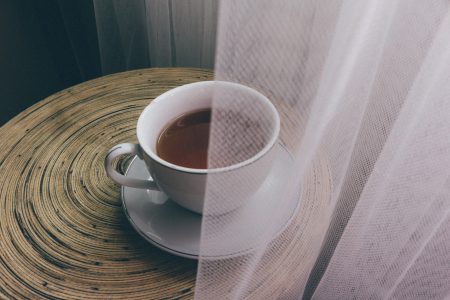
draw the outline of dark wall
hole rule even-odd
[[[97,41],[95,20],[92,0],[63,1],[49,0],[34,1],[30,0],[0,0],[0,100],[2,107],[0,114],[0,126],[26,108],[53,93],[80,82],[100,76],[101,72]]]

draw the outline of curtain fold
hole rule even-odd
[[[435,33],[427,54],[423,61],[392,129],[365,186],[357,207],[341,239],[316,293],[319,298],[346,296],[353,293],[363,298],[444,298],[449,294],[450,263],[448,252],[450,245],[445,235],[449,219],[450,206],[448,199],[449,172],[444,166],[449,160],[450,142],[445,138],[450,128],[448,114],[450,107],[447,102],[450,91],[445,84],[450,77],[449,66],[450,66],[448,33],[450,17],[447,13]],[[343,273],[351,276],[336,276]],[[447,7],[442,5],[441,9],[445,11]]]
[[[239,227],[234,236],[229,236],[227,228],[240,225],[237,211],[225,217],[212,213],[223,207],[229,191],[220,190],[223,179],[211,174],[208,179],[202,229],[201,254],[196,286],[196,299],[348,299],[378,299],[382,298],[441,299],[450,296],[450,270],[448,228],[450,206],[448,184],[450,155],[448,137],[450,132],[448,99],[450,91],[445,83],[449,80],[449,9],[447,1],[358,1],[354,0],[330,1],[231,1],[222,1],[219,19],[215,73],[216,79],[238,82],[256,89],[268,96],[280,113],[282,125],[280,141],[292,155],[292,165],[278,179],[285,183],[280,191],[274,182],[264,183],[276,192],[259,195],[261,203],[277,202],[277,206],[268,217],[256,206],[252,219],[268,218],[263,227],[254,230],[253,238],[247,238],[249,228]],[[227,143],[236,142],[236,136],[228,133],[231,120],[221,117],[220,112],[227,108],[240,111],[254,119],[261,119],[261,113],[242,99],[229,100],[226,91],[217,91],[214,99],[212,132],[210,138],[209,165],[218,165],[227,159]],[[241,256],[225,255],[213,260],[209,256],[220,240],[223,253],[232,253],[238,241],[243,242]],[[283,209],[292,209],[292,201],[298,201],[295,218],[284,219]],[[277,229],[283,222],[287,226],[281,234]],[[245,181],[251,183],[256,174],[249,174]]]
[[[213,68],[214,60],[217,19],[218,0],[131,0],[127,1],[113,0],[93,0],[94,6],[101,63],[103,74],[107,74],[132,69],[150,67],[190,67]]]

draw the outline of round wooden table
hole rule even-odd
[[[123,213],[120,196],[120,187],[107,178],[103,166],[103,160],[106,152],[113,145],[127,141],[136,141],[135,128],[139,114],[150,101],[167,90],[186,83],[212,79],[212,73],[206,70],[173,68],[175,69],[146,69],[110,75],[77,85],[57,93],[27,109],[2,127],[0,133],[0,298],[99,299],[192,299],[196,272],[196,262],[168,254],[150,245],[133,230]],[[118,167],[124,169],[129,159],[118,162]]]

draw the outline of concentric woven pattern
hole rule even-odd
[[[211,72],[197,69],[147,69],[115,74],[80,84],[55,94],[24,111],[0,129],[0,298],[25,299],[185,299],[192,298],[197,263],[165,253],[150,245],[136,234],[123,214],[120,198],[120,187],[107,178],[103,166],[103,159],[108,149],[119,142],[136,142],[135,127],[139,114],[150,101],[164,92],[179,85],[213,78]],[[127,166],[127,160],[122,160],[118,165],[123,169]]]

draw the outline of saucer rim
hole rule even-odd
[[[124,212],[129,222],[137,233],[146,240],[155,246],[160,249],[168,252],[175,255],[186,258],[196,260],[198,260],[199,255],[195,255],[179,251],[165,246],[152,239],[136,225],[129,214],[125,204],[125,202],[123,198],[124,187],[122,187],[122,206],[124,210]],[[137,156],[131,161],[130,165],[131,167],[131,165],[137,157]]]
[[[200,256],[203,259],[212,260],[227,259],[237,257],[249,253],[255,247],[246,248],[246,249],[228,254],[221,255],[207,256],[202,256],[199,254],[193,254],[180,251],[170,248],[159,243],[153,239],[144,232],[137,226],[128,212],[125,202],[125,196],[124,198],[125,188],[130,188],[131,187],[121,186],[121,200],[124,213],[127,219],[137,233],[147,241],[158,248],[169,253],[185,258],[195,260],[199,260]],[[297,204],[295,208],[289,218],[280,230],[276,232],[271,240],[267,244],[271,243],[279,237],[288,227],[291,223],[294,218],[297,214],[299,209],[302,196],[303,188],[301,187],[298,194],[298,199]],[[126,177],[136,159],[139,159],[138,155],[135,155],[132,159],[124,174]],[[274,144],[283,149],[289,156],[293,160],[295,159],[285,146],[280,142]],[[202,215],[199,215],[200,219],[202,218]]]

